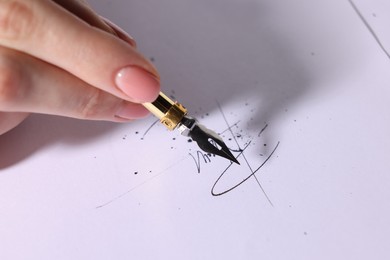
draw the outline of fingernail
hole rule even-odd
[[[146,108],[141,105],[127,102],[124,102],[121,106],[117,111],[115,115],[116,118],[121,119],[120,121],[126,120],[125,121],[142,118],[146,117],[149,113],[149,112]]]
[[[115,80],[116,86],[129,97],[130,97],[133,102],[141,103],[154,101],[157,97],[159,93],[160,89],[160,85],[158,79],[154,75],[139,67],[135,66],[129,66],[120,70],[117,75]]]

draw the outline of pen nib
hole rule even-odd
[[[207,129],[207,128],[200,124],[195,124],[189,134],[192,139],[197,142],[198,146],[207,153],[211,153],[217,155],[218,155],[238,164],[240,164],[223,141],[221,137],[211,130]]]

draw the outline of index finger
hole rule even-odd
[[[0,1],[0,44],[26,53],[66,70],[89,84],[124,99],[135,102],[149,102],[154,100],[158,95],[160,89],[158,72],[151,63],[140,54],[136,49],[113,35],[91,26],[51,1],[45,0],[40,1],[22,0]]]

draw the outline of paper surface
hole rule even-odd
[[[349,1],[215,0],[119,1],[89,0],[92,6],[135,37],[139,48],[147,57],[153,59],[161,74],[164,92],[178,99],[203,124],[221,134],[242,165],[230,165],[227,160],[201,154],[195,143],[156,124],[153,117],[132,123],[119,125],[101,122],[89,122],[49,116],[34,115],[14,131],[0,137],[0,259],[373,259],[389,259],[388,247],[390,208],[390,137],[390,60],[385,51],[390,51],[390,4],[383,0],[353,2],[361,13],[363,21]],[[212,196],[229,190],[246,179],[243,183],[227,193],[219,196]]]

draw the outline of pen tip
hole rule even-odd
[[[233,162],[239,165],[240,165],[239,161],[234,157],[233,156],[234,160],[230,160]]]
[[[193,140],[197,142],[198,145],[203,151],[217,155],[227,159],[239,165],[240,164],[220,137],[214,132],[208,129],[201,125],[197,124],[190,132],[190,136]]]

